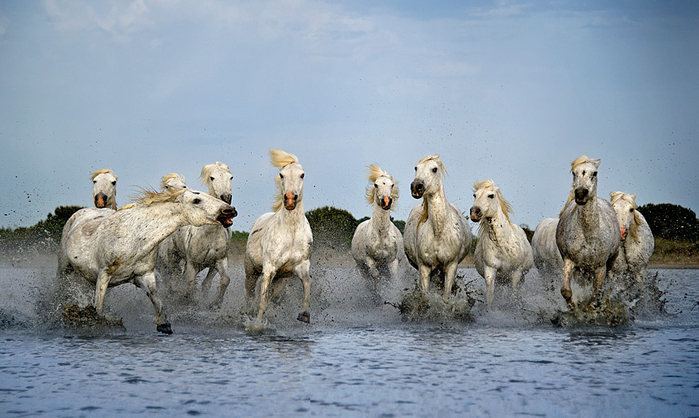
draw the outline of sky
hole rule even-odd
[[[637,193],[637,203],[672,203],[699,211],[699,1],[499,1],[327,0],[231,1],[201,0],[39,1],[1,0],[0,15],[0,227],[31,226],[62,205],[92,206],[91,172],[108,167],[118,175],[117,204],[127,204],[141,187],[158,187],[161,176],[174,172],[184,175],[190,188],[206,190],[197,177],[203,165],[219,161],[229,165],[233,175],[233,203],[239,214],[231,229],[248,231],[255,218],[271,209],[278,169],[270,165],[268,150],[275,147],[297,155],[305,171],[304,203],[306,211],[327,205],[347,210],[357,219],[372,214],[364,198],[368,164],[378,164],[398,181],[402,193],[393,217],[405,220],[418,201],[409,196],[415,165],[423,156],[440,154],[449,175],[445,179],[446,198],[466,212],[473,203],[473,182],[491,178],[514,208],[513,222],[534,228],[543,218],[557,216],[573,183],[569,164],[582,153],[600,160],[598,195],[608,199],[611,191]]]

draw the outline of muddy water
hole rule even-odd
[[[667,314],[647,309],[623,327],[576,326],[554,327],[550,320],[563,306],[561,295],[533,270],[527,277],[519,295],[512,300],[506,288],[496,293],[496,306],[487,311],[482,304],[483,281],[472,268],[459,270],[461,286],[477,299],[468,321],[451,319],[448,315],[423,321],[405,321],[396,308],[381,301],[399,302],[404,288],[412,286],[415,274],[406,268],[400,283],[383,287],[381,298],[374,298],[350,264],[341,262],[324,267],[322,261],[314,264],[311,325],[296,322],[302,288],[295,281],[269,313],[269,329],[263,335],[249,335],[244,329],[245,315],[251,311],[244,298],[242,266],[231,266],[232,283],[221,311],[209,311],[205,299],[185,306],[164,294],[174,334],[169,336],[156,334],[151,304],[140,291],[128,285],[109,290],[106,300],[106,313],[122,319],[126,329],[77,330],[55,326],[51,287],[56,265],[42,260],[31,265],[0,266],[0,415],[5,416],[323,416],[399,417],[410,416],[592,416],[699,416],[699,270],[654,270]],[[76,283],[70,296],[87,302],[91,297],[89,287]]]

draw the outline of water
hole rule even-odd
[[[270,331],[254,336],[244,331],[243,319],[247,309],[242,292],[242,266],[231,266],[232,281],[221,312],[209,312],[201,305],[184,307],[168,302],[167,308],[175,334],[169,336],[156,334],[151,304],[139,290],[127,285],[108,291],[105,311],[123,319],[126,330],[74,330],[50,325],[45,311],[55,267],[49,260],[24,265],[0,267],[1,304],[0,355],[0,416],[8,416],[258,416],[356,416],[360,417],[521,416],[556,417],[699,416],[699,293],[696,270],[655,270],[668,314],[643,312],[628,327],[554,327],[549,320],[564,304],[557,290],[547,291],[548,282],[533,271],[528,275],[519,299],[510,300],[505,289],[496,294],[497,305],[489,312],[478,301],[468,322],[445,317],[418,322],[404,321],[394,306],[376,304],[350,263],[316,261],[312,274],[314,281],[310,326],[295,321],[300,302],[300,285],[294,281],[279,304],[269,310]],[[473,269],[460,269],[461,283],[479,298],[484,282]],[[415,276],[407,268],[403,283],[384,292],[384,299],[396,298]]]

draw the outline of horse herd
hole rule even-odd
[[[227,165],[218,162],[204,166],[200,178],[207,187],[207,193],[189,189],[183,176],[174,173],[163,176],[160,191],[144,190],[135,202],[118,209],[115,201],[117,176],[107,168],[92,175],[95,207],[80,209],[68,220],[63,231],[58,258],[57,280],[62,281],[67,273],[74,271],[95,284],[94,307],[101,313],[107,288],[125,283],[132,283],[144,291],[155,307],[157,331],[173,333],[157,291],[155,269],[166,278],[171,290],[182,280],[187,286],[181,297],[189,299],[195,293],[196,274],[209,268],[201,287],[207,292],[217,272],[220,276],[220,285],[212,306],[219,307],[229,284],[227,257],[231,240],[229,228],[237,214],[231,203],[231,173]],[[653,236],[643,216],[636,209],[635,196],[620,192],[611,193],[611,203],[597,196],[597,177],[600,161],[583,156],[572,162],[573,183],[568,201],[558,218],[546,218],[537,226],[530,246],[523,229],[510,221],[512,208],[492,179],[474,184],[474,203],[469,212],[471,221],[479,223],[477,244],[474,253],[475,268],[487,283],[486,304],[493,304],[495,279],[511,280],[514,293],[518,284],[535,264],[541,274],[553,274],[562,278],[561,293],[570,309],[575,307],[570,283],[573,275],[593,279],[593,297],[599,298],[605,276],[632,276],[641,284],[644,270],[653,251]],[[415,176],[410,187],[413,198],[422,200],[410,212],[403,235],[390,219],[390,212],[400,193],[392,176],[376,165],[370,165],[366,199],[372,206],[372,216],[357,227],[352,240],[351,253],[363,275],[377,292],[381,276],[397,280],[399,262],[405,257],[419,273],[418,286],[425,295],[433,281],[443,286],[443,299],[451,298],[457,267],[471,248],[472,236],[465,215],[445,197],[443,181],[446,171],[439,155],[423,157],[415,167]],[[275,180],[277,191],[273,210],[260,216],[253,224],[247,242],[244,261],[246,297],[251,301],[258,295],[256,320],[261,321],[270,301],[280,295],[291,275],[298,277],[303,283],[303,299],[297,320],[310,323],[310,256],[313,239],[310,225],[305,215],[303,201],[304,170],[295,155],[275,149],[270,151],[271,163],[280,170]]]

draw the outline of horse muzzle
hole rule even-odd
[[[482,212],[480,208],[474,206],[470,208],[470,219],[474,222],[478,222],[481,220],[482,216]]]
[[[101,193],[101,192],[94,196],[94,203],[97,208],[105,208],[107,205],[108,198],[105,193]]]
[[[583,205],[587,203],[589,196],[589,190],[585,188],[580,187],[575,189],[574,196],[576,204],[581,205]]]
[[[230,227],[233,223],[233,218],[237,216],[237,212],[234,207],[229,206],[220,210],[219,214],[217,217],[217,221],[221,223],[225,228]]]
[[[222,194],[219,198],[226,203],[230,205],[232,201],[232,194]]]
[[[380,205],[383,210],[390,210],[392,205],[393,199],[390,197],[386,196],[381,199],[381,203]]]
[[[425,191],[425,187],[423,182],[421,181],[416,180],[411,183],[410,189],[411,187],[411,194],[413,198],[417,199],[422,198],[423,195]]]
[[[620,235],[621,241],[625,241],[627,237],[628,231],[626,228],[620,227]]]
[[[298,197],[298,195],[291,192],[287,192],[284,196],[283,199],[284,207],[285,209],[290,211],[295,209],[297,203]]]

